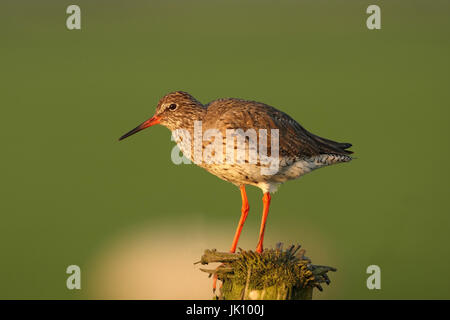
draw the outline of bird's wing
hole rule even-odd
[[[315,135],[309,132],[287,114],[272,107],[262,103],[237,99],[223,99],[215,101],[208,106],[208,111],[204,121],[207,128],[216,128],[224,131],[227,129],[241,129],[245,131],[249,129],[255,129],[258,134],[260,129],[267,129],[268,149],[270,153],[271,129],[278,129],[279,137],[279,156],[292,158],[305,157],[309,157],[321,154],[349,154],[353,152],[344,150],[352,145],[351,144],[335,142]]]

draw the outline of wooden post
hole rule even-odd
[[[321,283],[330,284],[327,272],[336,270],[335,268],[310,264],[311,260],[304,256],[305,250],[300,250],[300,245],[293,245],[284,251],[281,243],[274,249],[265,249],[263,253],[259,254],[253,251],[245,251],[239,248],[239,253],[218,252],[214,250],[206,250],[198,263],[205,264],[220,262],[220,266],[215,269],[199,269],[212,276],[217,274],[218,279],[223,283],[214,299],[235,300],[312,300],[313,288],[322,289]]]

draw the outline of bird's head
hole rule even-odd
[[[124,139],[144,129],[157,124],[160,124],[172,130],[179,129],[189,129],[196,120],[201,120],[206,108],[189,93],[181,91],[177,91],[165,95],[159,102],[156,108],[155,114],[149,119],[145,121],[141,124],[118,139],[120,140]]]

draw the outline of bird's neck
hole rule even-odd
[[[184,114],[182,118],[177,118],[165,125],[172,131],[179,129],[187,130],[192,134],[194,127],[197,122],[202,122],[205,117],[207,110],[208,109],[204,106],[200,104],[191,107],[184,110]]]

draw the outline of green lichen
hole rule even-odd
[[[300,245],[293,245],[283,251],[282,244],[278,244],[275,249],[266,249],[260,254],[253,251],[245,251],[241,249],[238,254],[220,253],[214,251],[206,251],[201,262],[205,264],[212,261],[223,263],[216,270],[202,270],[218,276],[216,277],[224,283],[219,296],[226,299],[289,299],[312,299],[312,287],[322,290],[321,283],[330,283],[327,272],[337,270],[331,267],[313,265],[309,259],[304,256],[305,251],[300,249]]]

